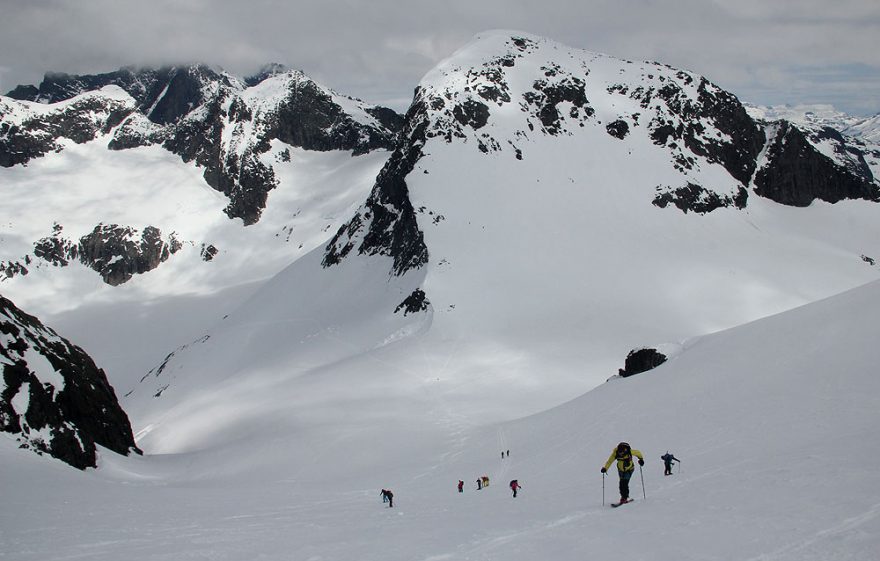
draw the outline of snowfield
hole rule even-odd
[[[800,560],[870,559],[880,547],[880,476],[874,466],[880,458],[873,447],[880,388],[873,366],[872,327],[880,310],[880,283],[876,282],[832,298],[736,328],[688,341],[679,355],[653,371],[625,379],[616,378],[569,403],[537,415],[496,425],[456,430],[436,426],[426,404],[442,398],[426,384],[413,391],[409,399],[366,398],[343,408],[328,405],[325,416],[337,422],[333,435],[314,439],[305,447],[292,447],[291,427],[267,421],[258,446],[246,438],[216,450],[132,459],[104,453],[99,470],[83,473],[14,449],[11,438],[0,439],[2,508],[0,539],[5,558],[18,560],[112,559],[483,560],[584,559],[625,555],[638,559]],[[615,444],[624,438],[645,454],[644,500],[639,472],[631,480],[633,503],[616,510],[603,506],[600,468]],[[673,476],[664,477],[659,457],[668,449],[683,461]],[[616,475],[613,468],[605,481],[606,503],[616,498]],[[380,502],[381,487],[394,490],[394,509]],[[514,477],[524,488],[515,500],[505,485]],[[477,492],[474,480],[488,474],[492,485]],[[382,366],[376,362],[363,376],[381,375]],[[455,492],[458,479],[466,481],[464,494]],[[371,422],[379,414],[389,422]],[[249,469],[229,473],[243,463]]]

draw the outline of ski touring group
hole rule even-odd
[[[645,463],[644,457],[641,451],[633,448],[626,442],[620,442],[613,449],[605,464],[600,470],[603,476],[603,506],[605,502],[605,477],[611,465],[616,461],[619,479],[619,488],[620,498],[618,502],[610,504],[614,508],[633,501],[630,495],[630,481],[635,471],[636,463],[639,467],[642,485],[643,495],[645,495],[644,478],[641,470]],[[673,475],[673,462],[678,462],[680,467],[681,461],[668,451],[660,458],[664,463],[664,476]],[[481,490],[489,487],[490,481],[488,476],[484,475],[476,479],[476,489]],[[513,498],[517,497],[518,491],[523,488],[516,478],[508,482]],[[389,503],[389,508],[393,507],[393,493],[389,490],[383,488],[380,492],[384,502]],[[457,493],[463,493],[465,484],[464,480],[459,479],[457,485]],[[508,449],[501,452],[501,458],[509,457],[510,453]],[[633,462],[636,457],[637,462]]]

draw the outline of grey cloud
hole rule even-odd
[[[880,113],[880,98],[873,89],[880,66],[876,37],[880,36],[880,4],[874,0],[796,0],[760,1],[681,0],[674,2],[643,0],[448,1],[260,0],[245,2],[238,0],[90,0],[79,2],[52,0],[0,0],[0,90],[6,91],[20,83],[38,83],[46,71],[89,73],[110,71],[124,65],[156,65],[164,63],[201,62],[218,65],[241,76],[272,60],[298,68],[338,91],[374,102],[392,103],[402,110],[422,75],[483,29],[517,29],[546,36],[575,47],[638,60],[656,60],[702,73],[746,100],[761,103],[800,103],[831,102],[845,111]],[[835,85],[828,83],[840,68],[848,69]]]

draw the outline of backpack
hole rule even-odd
[[[515,488],[518,487],[518,481],[516,480],[511,480],[510,484],[509,484],[511,488]]]
[[[616,460],[621,461],[624,469],[628,470],[632,463],[632,457],[631,448],[629,444],[625,442],[621,442],[617,447],[616,452]]]

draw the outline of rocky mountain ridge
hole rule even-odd
[[[135,444],[128,417],[119,405],[114,391],[105,374],[84,351],[41,323],[38,319],[23,312],[7,299],[0,295],[0,363],[2,370],[0,381],[0,431],[14,435],[21,447],[50,455],[80,469],[97,466],[97,444],[122,455],[141,452]]]
[[[346,151],[355,155],[392,147],[403,118],[392,110],[342,96],[318,84],[301,73],[272,64],[253,77],[241,79],[203,65],[154,69],[124,68],[111,73],[83,76],[49,73],[39,87],[21,86],[0,99],[0,167],[24,166],[35,159],[64,150],[70,143],[81,144],[101,138],[112,151],[157,145],[202,168],[204,181],[227,198],[226,215],[250,226],[260,220],[270,191],[278,186],[275,165],[290,159],[290,148],[318,151]],[[110,221],[94,225],[94,231],[76,239],[61,239],[57,230],[33,241],[34,252],[0,262],[0,273],[10,276],[26,274],[34,260],[45,260],[58,267],[76,259],[99,272],[108,284],[121,284],[135,274],[152,270],[185,242],[210,246],[210,241],[177,239],[174,232],[162,233],[161,225],[134,226]],[[56,224],[62,229],[65,219],[58,216]],[[92,247],[97,239],[103,240],[99,249]],[[142,234],[142,241],[130,241]]]

